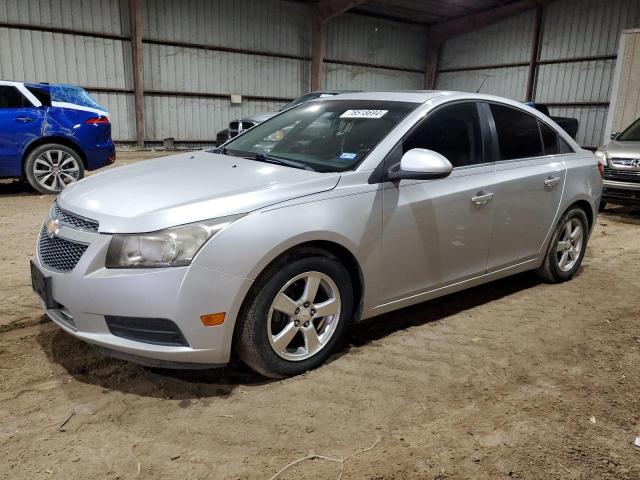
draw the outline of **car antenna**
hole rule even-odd
[[[481,90],[489,76],[488,75],[484,75],[484,77],[480,85],[476,91],[475,94],[480,93]]]

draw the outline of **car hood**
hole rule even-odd
[[[640,142],[628,141],[612,141],[605,147],[609,157],[628,158],[633,158],[640,159]]]
[[[84,217],[100,221],[99,231],[107,233],[134,233],[155,231],[172,226],[248,212],[287,200],[333,189],[341,178],[339,173],[321,173],[201,151],[170,156],[120,167],[91,176],[65,189],[58,197],[60,208]]]

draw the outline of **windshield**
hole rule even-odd
[[[310,102],[288,110],[256,126],[224,145],[223,153],[252,158],[265,156],[286,161],[294,161],[316,171],[327,172],[347,171],[355,168],[382,139],[411,111],[418,106],[413,103],[382,101],[348,100],[328,100]]]
[[[51,101],[70,103],[80,106],[84,106],[101,110],[107,110],[99,104],[91,97],[87,91],[80,87],[69,85],[61,85],[51,85],[50,87]]]
[[[640,141],[640,117],[630,126],[620,134],[616,140],[623,141]]]

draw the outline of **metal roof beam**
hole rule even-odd
[[[316,11],[324,22],[366,2],[368,0],[319,0],[315,7]]]
[[[428,38],[433,42],[439,43],[453,37],[467,33],[481,28],[536,7],[538,7],[552,0],[519,0],[519,1],[502,6],[479,12],[457,19],[436,24],[428,28]]]

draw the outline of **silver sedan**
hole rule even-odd
[[[115,356],[145,364],[190,368],[226,364],[233,349],[251,367],[272,379],[295,375],[318,366],[337,348],[352,323],[526,270],[535,270],[545,282],[566,282],[578,272],[597,213],[602,186],[596,157],[580,147],[548,117],[517,102],[490,96],[448,92],[350,93],[307,103],[286,111],[240,135],[217,150],[176,155],[103,172],[72,185],[58,197],[40,231],[31,280],[49,317],[65,331]]]

